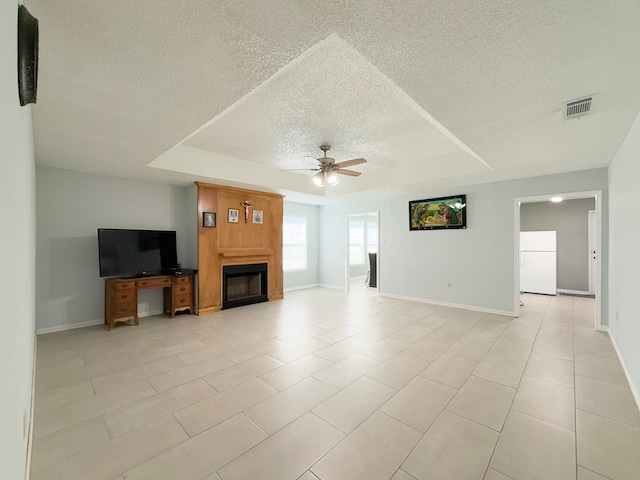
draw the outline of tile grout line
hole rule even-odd
[[[573,311],[573,299],[572,301],[572,326],[571,333],[572,339],[573,361],[574,390],[574,423],[575,427],[574,438],[575,464],[575,473],[577,479],[578,473],[578,429],[577,414],[578,408],[577,403],[576,364],[575,336],[574,312]]]
[[[512,399],[504,421],[495,444],[485,471],[485,477],[491,466],[491,461],[492,461],[499,442],[502,436],[503,430],[510,412],[512,411],[513,403],[515,399],[519,389],[521,381],[530,359],[534,347],[541,328],[544,321],[544,317],[548,308],[549,302],[547,302],[547,306],[540,322],[538,326],[534,340],[523,370],[519,380],[514,395]],[[497,471],[510,478],[512,478],[498,470],[494,468]]]
[[[593,412],[590,411],[582,408],[576,408],[576,413],[578,410],[604,419],[619,424],[636,429],[640,431],[640,426],[636,425],[633,425],[623,421],[615,419],[599,413]]]

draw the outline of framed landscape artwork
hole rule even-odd
[[[466,228],[466,195],[457,195],[453,196],[411,201],[409,203],[409,218],[410,230],[462,229]]]

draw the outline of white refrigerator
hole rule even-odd
[[[528,232],[520,232],[520,291],[523,292],[556,295],[557,286],[556,281],[557,276],[556,253],[556,231],[532,231]]]

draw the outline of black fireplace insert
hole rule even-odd
[[[223,266],[223,296],[222,309],[226,309],[246,305],[268,301],[267,288],[267,263],[255,264]]]

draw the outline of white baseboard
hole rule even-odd
[[[293,291],[306,289],[313,288],[320,286],[319,284],[315,283],[316,284],[311,284],[299,286],[292,287],[286,288],[284,290],[285,293]]]
[[[319,284],[316,286],[323,288],[333,289],[342,290],[344,291],[345,289],[344,285],[337,285],[323,284]]]
[[[80,322],[76,323],[36,329],[36,335],[52,333],[69,330],[91,326],[100,325],[104,324],[104,319],[90,320],[92,321]],[[142,312],[138,312],[138,317],[142,318],[150,316],[164,314],[163,310],[153,310],[155,311]]]
[[[162,315],[164,314],[164,310],[160,309],[161,310],[156,310],[145,312],[138,312],[138,317],[141,318],[157,315]]]
[[[623,358],[613,335],[611,331],[607,327],[606,331],[608,331],[609,335],[617,355],[626,377],[637,406],[640,410],[640,394],[633,381],[629,371]]]
[[[514,317],[516,316],[515,312],[504,311],[474,306],[458,304],[414,297],[385,293],[381,292],[380,296],[399,299],[442,306],[480,312]]]
[[[591,295],[590,292],[586,291],[573,290],[569,289],[563,289],[557,288],[557,293],[572,295],[586,296]]]
[[[104,319],[90,320],[92,321],[80,322],[71,324],[61,325],[50,327],[41,328],[36,330],[37,335],[52,333],[74,329],[97,325],[104,324]]]

